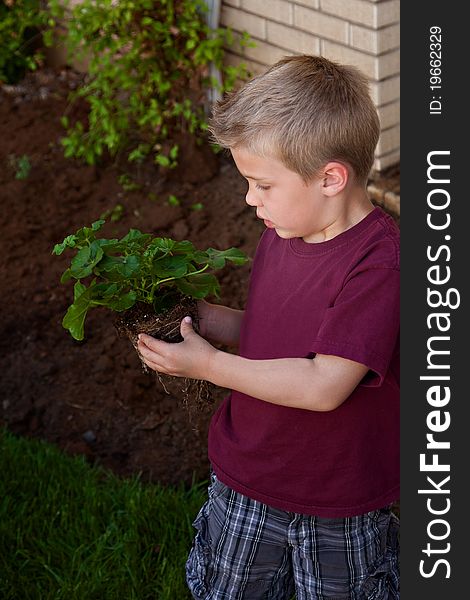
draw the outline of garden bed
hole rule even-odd
[[[109,218],[103,230],[105,236],[122,236],[132,227],[155,235],[190,240],[198,247],[228,248],[235,245],[252,257],[264,227],[244,201],[246,185],[229,158],[220,155],[215,158],[187,150],[182,166],[165,179],[156,169],[139,174],[140,189],[133,189],[132,179],[117,180],[122,171],[111,159],[97,166],[89,166],[64,157],[59,141],[64,132],[59,119],[67,109],[67,92],[77,85],[79,76],[72,71],[43,70],[13,88],[0,89],[0,126],[3,134],[0,152],[0,181],[3,207],[0,218],[2,232],[0,316],[2,371],[0,390],[0,422],[13,432],[53,442],[69,453],[84,455],[124,476],[141,471],[143,479],[171,483],[207,477],[207,428],[212,410],[191,418],[183,404],[182,382],[174,380],[167,395],[153,374],[145,374],[130,342],[118,336],[109,310],[95,310],[87,320],[85,342],[75,342],[60,324],[71,298],[71,288],[58,283],[68,258],[51,256],[53,246],[71,232],[96,220],[107,211],[121,218],[113,223]],[[226,266],[219,276],[222,289],[220,302],[236,308],[244,308],[250,266]],[[394,169],[374,181],[375,188],[399,195],[399,169]],[[228,391],[216,388],[214,395],[216,406]],[[16,178],[23,168],[24,179]]]

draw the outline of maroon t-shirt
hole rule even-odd
[[[253,264],[247,304],[241,328],[239,354],[249,359],[312,358],[316,353],[335,355],[356,361],[370,367],[367,375],[350,396],[335,410],[324,412],[292,408],[274,404],[234,391],[222,403],[212,419],[209,432],[209,459],[218,478],[236,491],[279,509],[323,517],[347,517],[375,510],[396,500],[399,495],[399,230],[392,218],[376,206],[362,221],[334,238],[321,243],[306,243],[300,238],[282,239],[272,230],[266,230],[261,237]]]

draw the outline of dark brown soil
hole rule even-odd
[[[197,300],[179,295],[178,300],[174,306],[157,314],[153,310],[152,306],[141,302],[137,303],[130,309],[117,314],[114,322],[118,335],[127,337],[132,344],[141,360],[143,372],[147,374],[151,373],[151,369],[148,368],[138,350],[138,334],[145,333],[163,341],[170,343],[178,343],[184,340],[180,332],[181,320],[186,316],[190,316],[192,320],[192,328],[199,334],[199,318]],[[183,391],[183,404],[187,409],[192,421],[203,411],[213,407],[213,394],[214,386],[208,382],[200,380],[185,379]],[[171,386],[172,380],[171,376],[156,371],[155,375],[166,393],[170,393],[167,386]]]
[[[140,189],[126,192],[117,180],[121,171],[110,159],[97,166],[88,166],[64,157],[59,141],[63,133],[59,120],[68,106],[65,93],[78,82],[74,72],[41,71],[13,89],[0,89],[0,180],[2,203],[0,218],[2,248],[0,255],[0,352],[1,358],[0,423],[16,433],[46,440],[73,454],[82,454],[124,476],[140,472],[143,479],[175,484],[207,477],[207,428],[212,410],[203,412],[192,422],[183,404],[184,382],[173,378],[167,395],[154,375],[143,373],[141,363],[129,340],[118,336],[110,310],[94,309],[86,321],[84,342],[75,342],[60,323],[72,297],[72,285],[58,283],[70,256],[52,256],[52,247],[66,236],[121,204],[124,210],[120,221],[105,223],[103,237],[122,237],[131,227],[160,236],[191,240],[200,249],[238,247],[252,257],[264,227],[244,201],[245,183],[229,159],[220,155],[214,159],[186,148],[184,164],[167,179],[156,171],[139,172]],[[250,263],[242,267],[226,266],[219,276],[222,292],[217,301],[239,309],[245,304]],[[16,179],[18,157],[26,155],[32,167],[26,179]],[[215,407],[228,391],[214,388]],[[167,201],[172,194],[182,202],[172,207]],[[192,206],[202,202],[203,210],[194,210]]]
[[[117,331],[119,335],[128,337],[133,346],[137,349],[138,337],[138,333],[145,333],[165,342],[176,343],[182,341],[182,337],[180,333],[180,324],[182,319],[187,315],[191,316],[194,330],[199,333],[197,305],[196,301],[190,298],[182,298],[172,309],[156,315],[151,305],[138,302],[130,309],[116,315],[114,322]],[[148,371],[144,364],[144,372]]]

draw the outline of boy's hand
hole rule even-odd
[[[146,365],[151,369],[174,376],[196,379],[209,379],[211,361],[217,350],[194,331],[192,326],[190,317],[185,317],[181,323],[180,331],[184,341],[179,343],[169,343],[157,340],[151,336],[144,334],[139,334],[138,351],[142,356]]]

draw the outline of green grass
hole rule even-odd
[[[0,428],[0,595],[3,600],[108,600],[183,600],[190,597],[185,584],[184,565],[194,532],[191,524],[206,496],[206,481],[189,489],[160,487],[152,484],[142,484],[137,477],[125,481],[101,468],[91,466],[81,457],[71,458],[52,445],[15,437]]]

